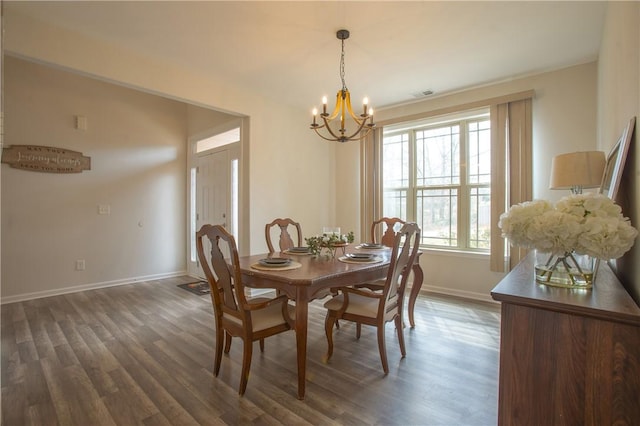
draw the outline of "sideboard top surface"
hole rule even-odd
[[[502,279],[491,292],[493,299],[498,301],[561,312],[589,316],[596,318],[627,323],[640,326],[640,309],[605,262],[600,262],[595,281],[592,289],[570,289],[554,287],[536,283],[534,276],[534,256],[533,251]]]

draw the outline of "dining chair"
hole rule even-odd
[[[284,251],[293,247],[302,246],[302,233],[300,224],[289,218],[278,218],[265,226],[265,237],[269,252],[272,253],[276,251],[272,240],[272,228],[278,226],[280,229],[280,233],[278,243],[280,251]],[[289,232],[290,227],[296,231],[297,235],[297,244],[295,244]]]
[[[287,296],[283,295],[273,298],[261,298],[247,299],[242,281],[237,248],[234,237],[221,226],[205,224],[196,234],[196,241],[198,257],[210,287],[216,326],[216,340],[214,374],[218,376],[221,364],[223,345],[225,353],[229,353],[232,337],[241,337],[244,346],[239,394],[243,395],[246,389],[252,357],[253,341],[260,340],[260,350],[264,352],[264,338],[290,330],[294,328],[292,316],[295,307],[289,305]],[[208,239],[210,247],[210,259],[205,255],[204,240]],[[228,253],[231,258],[226,258],[224,253]]]
[[[394,320],[397,332],[402,358],[406,356],[403,327],[403,296],[406,286],[408,274],[402,272],[411,268],[417,256],[420,238],[420,230],[416,223],[407,222],[395,235],[388,271],[381,293],[364,288],[348,287],[340,288],[340,293],[328,301],[323,306],[328,309],[325,321],[325,330],[328,346],[326,361],[330,359],[333,353],[333,326],[337,320],[345,320],[377,327],[378,345],[383,369],[385,374],[389,373],[385,339],[385,324]]]
[[[381,244],[390,247],[393,245],[396,232],[407,222],[397,217],[383,217],[372,222],[371,231],[371,242]],[[381,236],[378,242],[378,235],[382,235]]]
[[[372,222],[371,231],[371,242],[378,243],[388,247],[392,247],[396,233],[396,231],[407,222],[397,217],[383,217]],[[414,311],[418,293],[422,285],[424,277],[424,273],[419,262],[419,258],[422,253],[419,251],[416,260],[411,269],[413,273],[412,290],[408,302],[408,307],[409,321],[411,328],[415,327]],[[356,286],[357,287],[380,291],[384,285],[384,280],[379,280],[374,282],[361,284]],[[357,325],[356,333],[358,339],[361,333],[361,327]]]

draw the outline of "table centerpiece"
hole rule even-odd
[[[323,249],[326,250],[328,257],[335,257],[336,249],[346,247],[349,243],[353,243],[354,239],[354,233],[352,231],[347,234],[333,233],[333,232],[306,238],[305,241],[311,254],[318,256],[322,254]]]

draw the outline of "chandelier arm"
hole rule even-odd
[[[309,128],[312,129],[321,129],[327,126],[325,125],[327,124],[320,125],[316,123],[312,123]]]
[[[343,135],[339,136],[335,133],[334,132],[332,128],[330,127],[329,123],[325,117],[323,117],[324,125],[324,126],[330,134],[334,137],[336,141],[343,137]],[[344,132],[344,128],[342,132],[341,131],[342,135]]]
[[[319,132],[317,128],[314,128],[315,131],[318,136],[325,140],[334,142],[339,140],[337,137],[331,138],[326,137]]]
[[[362,131],[366,124],[365,120],[364,119],[355,132],[354,132],[349,136],[345,137],[348,139],[353,139],[358,133]],[[360,136],[356,139],[362,139],[374,128],[370,125],[366,131],[365,131],[363,135]]]
[[[373,127],[368,127],[366,131],[364,131],[362,135],[356,138],[353,137],[358,133],[355,133],[350,136],[337,136],[330,132],[334,138],[330,138],[323,135],[318,131],[321,127],[312,128],[316,133],[320,137],[325,140],[335,142],[345,142],[351,140],[361,140],[365,138],[373,129]]]

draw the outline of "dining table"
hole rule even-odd
[[[309,302],[332,294],[332,289],[375,281],[386,277],[390,261],[391,249],[385,246],[374,250],[364,249],[362,245],[350,244],[331,255],[312,255],[308,253],[296,253],[288,251],[242,256],[238,259],[242,275],[243,284],[247,287],[263,289],[273,289],[285,294],[295,302],[295,328],[297,352],[298,387],[298,399],[304,399],[305,393],[307,348],[308,314]],[[295,267],[271,268],[260,267],[261,260],[274,257],[289,258]],[[373,254],[376,260],[362,261],[353,259],[346,256],[365,252]]]

